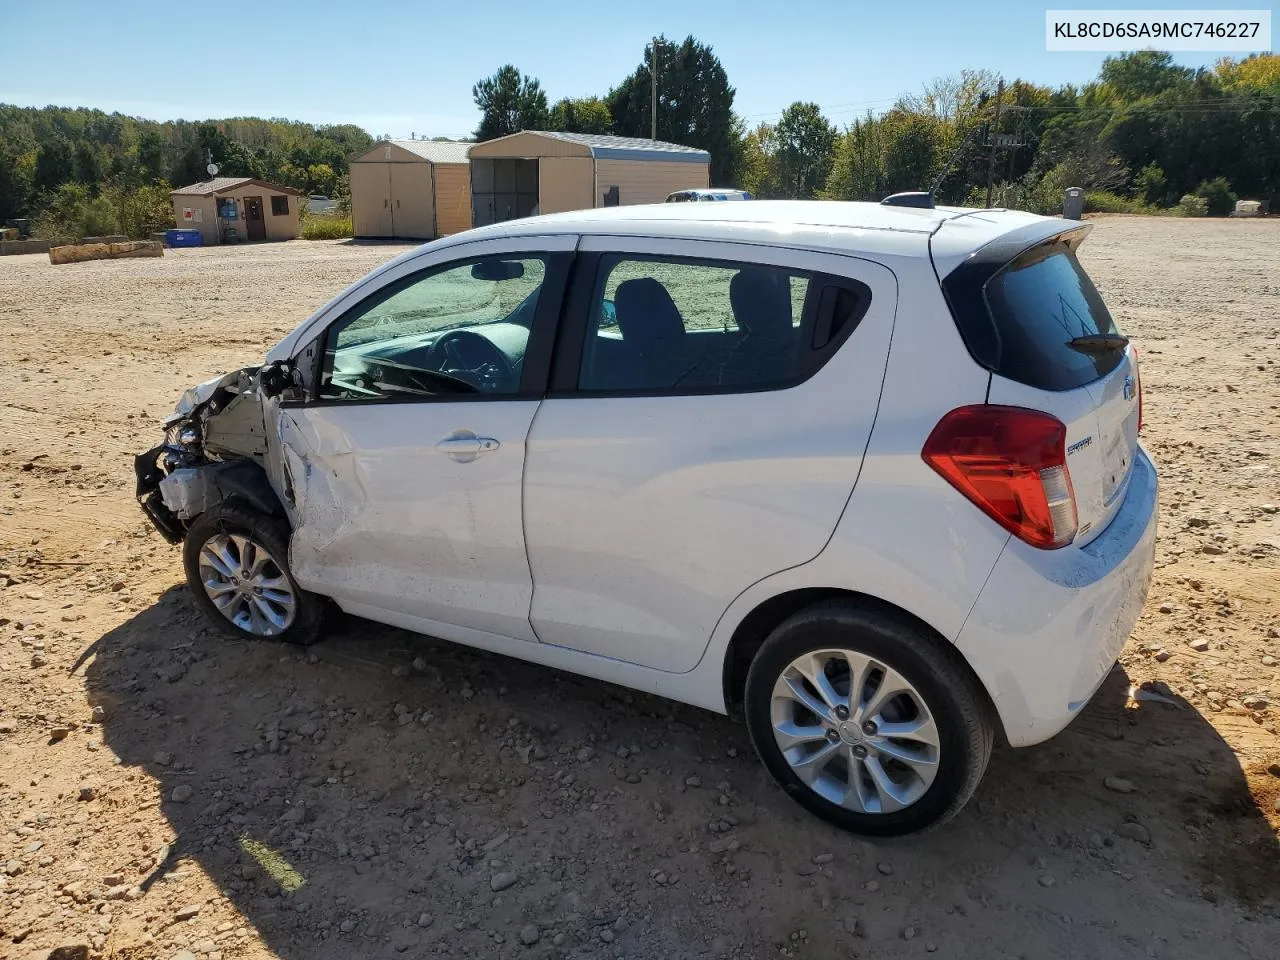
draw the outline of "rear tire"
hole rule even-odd
[[[814,814],[850,832],[872,836],[898,836],[938,826],[957,814],[975,792],[989,761],[995,732],[985,700],[958,653],[905,617],[854,600],[832,600],[803,609],[772,631],[754,658],[746,681],[745,710],[750,736],[766,768],[792,798]]]
[[[323,598],[300,589],[288,567],[289,526],[284,522],[234,502],[222,502],[198,517],[188,529],[182,551],[187,582],[198,606],[224,633],[246,640],[270,640],[302,645],[314,643],[320,636],[325,603]]]

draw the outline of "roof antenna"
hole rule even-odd
[[[895,193],[883,199],[880,205],[931,209],[936,206],[931,192],[915,191]]]

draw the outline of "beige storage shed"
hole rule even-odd
[[[475,227],[531,215],[608,206],[664,202],[669,194],[681,189],[709,187],[710,156],[708,151],[654,140],[601,135],[536,131],[525,131],[473,145],[470,150],[472,218]]]
[[[246,177],[218,177],[171,191],[177,228],[199,230],[204,246],[229,242],[290,240],[298,238],[301,193],[292,188]]]
[[[421,140],[386,140],[349,162],[353,234],[357,237],[427,240],[471,228],[470,184],[467,153],[470,143]]]

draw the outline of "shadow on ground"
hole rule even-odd
[[[1126,709],[1128,680],[1118,668],[1082,717],[1057,740],[1026,751],[998,751],[978,796],[957,822],[924,837],[874,845],[826,827],[789,802],[758,766],[740,722],[603,684],[348,618],[311,651],[228,641],[210,630],[180,586],[96,643],[85,659],[90,698],[106,707],[105,740],[122,761],[157,778],[177,841],[149,883],[190,860],[207,872],[275,954],[287,960],[441,956],[622,957],[894,956],[1071,957],[1274,956],[1280,864],[1275,835],[1253,801],[1234,755],[1208,722],[1184,701]],[[156,937],[164,950],[186,945],[170,931]],[[1133,792],[1115,792],[1104,780],[1125,780]]]

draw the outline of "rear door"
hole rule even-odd
[[[1101,297],[1075,255],[1076,242],[1053,240],[1021,253],[986,282],[984,297],[1000,343],[989,398],[990,403],[1029,407],[1052,413],[1067,425],[1067,463],[1077,503],[1079,529],[1075,543],[1084,545],[1103,531],[1123,501],[1137,448],[1138,428],[1137,370],[1132,349],[1121,344],[1107,348],[1098,338],[1119,332]]]
[[[853,490],[877,408],[897,301],[896,279],[890,269],[867,260],[738,244],[633,238],[584,238],[558,347],[551,395],[542,403],[530,431],[525,469],[525,535],[534,585],[530,620],[540,641],[666,671],[685,672],[698,663],[717,621],[736,596],[761,578],[811,559],[825,547]]]

